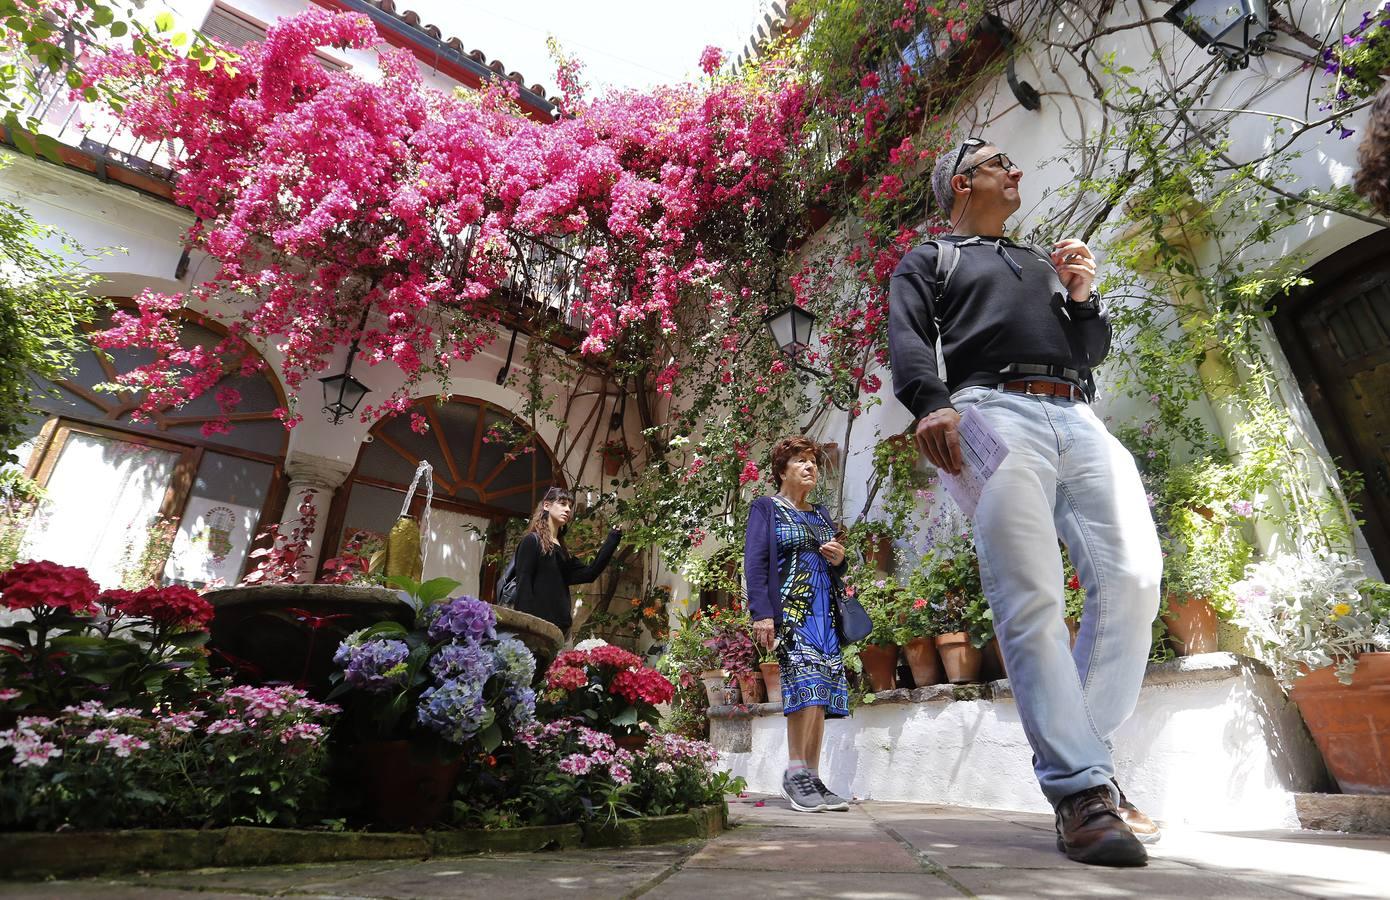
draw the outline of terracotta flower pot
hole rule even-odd
[[[865,645],[859,652],[864,672],[868,679],[871,689],[875,692],[893,690],[896,686],[896,673],[898,653],[898,646],[892,643],[883,645]]]
[[[371,741],[358,747],[358,757],[369,813],[374,824],[405,828],[422,828],[440,821],[457,780],[462,763],[461,759],[448,761],[414,755],[410,741]]]
[[[1318,669],[1298,679],[1291,692],[1330,772],[1344,793],[1369,794],[1390,794],[1390,652],[1360,653],[1352,684],[1344,685],[1337,681],[1332,667]]]
[[[993,637],[984,647],[984,671],[989,679],[1007,678],[1007,672],[997,637]]]
[[[967,632],[954,632],[937,636],[934,641],[940,654],[947,678],[952,684],[961,684],[977,682],[983,665],[983,652],[972,646]]]
[[[766,695],[770,701],[780,702],[782,698],[780,679],[780,664],[776,662],[763,662],[759,667],[765,685]]]
[[[622,734],[614,736],[614,742],[619,748],[626,749],[632,752],[636,752],[645,747],[648,741],[648,733],[639,731],[634,733]]]
[[[1069,635],[1069,640],[1070,646],[1074,647],[1079,633],[1080,623],[1078,619],[1068,617],[1064,619]]]
[[[916,637],[903,645],[903,651],[912,674],[914,685],[919,688],[941,683],[944,677],[941,658],[932,637]]]
[[[708,702],[710,706],[721,705],[725,703],[724,694],[726,675],[722,670],[707,670],[701,674],[700,678],[706,692]]]
[[[735,676],[739,685],[743,703],[749,704],[765,702],[765,695],[762,677],[760,671],[739,672]]]
[[[886,572],[891,570],[893,561],[893,540],[891,536],[882,536],[872,539],[866,552],[866,561],[880,571]]]
[[[1169,613],[1162,618],[1169,631],[1177,655],[1182,656],[1216,652],[1218,643],[1219,621],[1213,609],[1205,599],[1193,598],[1182,600],[1172,596],[1169,601]]]
[[[603,471],[606,476],[616,476],[620,473],[623,460],[623,456],[608,454],[603,455]]]

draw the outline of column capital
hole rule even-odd
[[[349,462],[303,453],[292,453],[285,461],[285,471],[293,487],[310,487],[325,490],[333,491],[343,483],[353,467]]]

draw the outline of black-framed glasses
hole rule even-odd
[[[1001,152],[991,156],[980,162],[961,170],[958,174],[972,175],[975,170],[997,162],[1000,168],[1006,173],[1011,171],[1017,167],[1012,162],[1006,153]]]
[[[986,145],[987,142],[979,138],[967,138],[961,145],[951,171],[953,175],[959,173],[960,166],[968,152]]]

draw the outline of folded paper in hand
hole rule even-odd
[[[939,475],[945,487],[965,515],[973,520],[984,485],[1010,451],[1001,437],[973,407],[968,407],[961,416],[958,428],[958,434],[963,462],[960,474],[954,475],[942,470]]]

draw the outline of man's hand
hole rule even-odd
[[[918,449],[935,466],[953,475],[959,474],[963,463],[958,434],[960,415],[953,408],[943,407],[932,412],[918,422],[915,438]]]
[[[1055,244],[1051,257],[1060,279],[1072,300],[1078,302],[1084,302],[1089,296],[1096,277],[1096,263],[1093,255],[1084,242],[1074,238],[1064,240]]]
[[[754,642],[765,649],[772,649],[775,640],[774,621],[771,617],[755,621],[752,625]]]
[[[846,553],[844,546],[837,540],[833,540],[819,546],[819,551],[824,558],[833,566],[837,566],[845,559]]]

